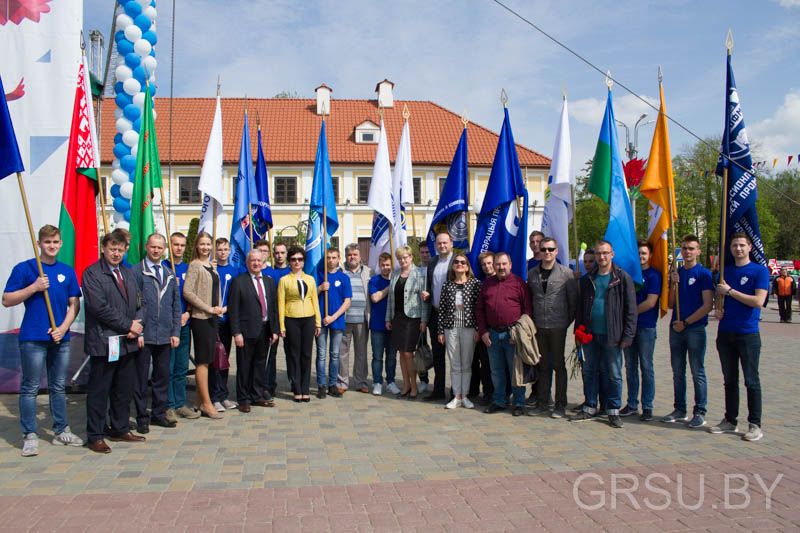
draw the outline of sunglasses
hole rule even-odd
[[[540,250],[544,252],[554,252],[558,249],[554,247],[540,247]]]
[[[458,265],[467,265],[467,261],[463,260],[453,260],[453,264]]]
[[[304,258],[302,257],[293,257],[289,259],[291,260],[289,261],[294,262],[303,262],[304,260]]]

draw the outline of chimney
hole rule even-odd
[[[331,97],[332,89],[323,83],[315,89],[316,97],[316,113],[319,115],[330,115],[331,109]]]
[[[392,91],[395,84],[387,79],[385,79],[378,83],[375,90],[378,95],[378,106],[382,108],[393,108],[393,96]]]

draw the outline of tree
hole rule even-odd
[[[196,238],[199,231],[199,218],[191,218],[189,228],[187,234],[187,240],[186,247],[184,253],[184,262],[190,262],[193,251]]]
[[[800,199],[800,170],[787,170],[777,174],[776,178],[765,180],[767,182],[759,187],[759,207],[765,205],[770,218],[770,223],[774,224],[774,237],[771,241],[768,250],[768,256],[780,259],[789,259],[800,258],[800,240],[797,236],[797,230],[800,226],[800,207],[798,203]],[[759,209],[760,224],[762,231],[762,241],[764,238],[764,219],[762,219],[762,209]]]
[[[285,90],[276,94],[273,98],[280,99],[297,99],[301,97],[297,91],[293,90]]]
[[[578,242],[574,243],[572,253],[576,258],[575,250],[579,248],[581,242],[586,243],[591,248],[596,241],[604,236],[609,216],[609,206],[600,199],[588,191],[588,183],[593,161],[589,160],[581,171],[581,175],[576,176],[575,197],[575,216],[573,220],[573,224],[577,223]],[[570,235],[574,235],[572,224],[570,224]]]

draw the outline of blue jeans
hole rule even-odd
[[[191,336],[189,322],[180,328],[180,342],[179,347],[170,350],[170,378],[168,392],[168,404],[170,409],[178,409],[186,404],[186,385],[187,381],[186,376],[188,371]]]
[[[631,409],[638,410],[639,402],[638,398],[639,392],[639,368],[641,368],[642,402],[642,408],[652,410],[655,391],[653,357],[656,338],[656,328],[638,328],[632,345],[625,350],[626,376],[628,395],[627,404]]]
[[[618,346],[608,346],[608,339],[606,335],[593,334],[592,342],[583,346],[584,359],[584,388],[585,402],[584,411],[594,415],[597,411],[597,400],[598,394],[605,399],[605,406],[608,415],[618,415],[621,406],[622,386],[622,349]]]
[[[504,408],[507,404],[508,394],[506,384],[508,372],[513,374],[515,351],[515,346],[509,342],[510,338],[510,332],[501,332],[489,329],[491,345],[488,349],[492,378],[494,388],[493,403]],[[525,387],[514,387],[512,380],[513,406],[518,407],[525,407]]]
[[[669,340],[674,389],[674,409],[684,413],[688,412],[686,398],[687,389],[686,378],[687,354],[693,380],[695,403],[693,413],[705,416],[707,403],[707,380],[704,365],[704,360],[706,348],[706,330],[704,326],[685,330],[679,333],[670,328],[670,335]]]
[[[317,352],[316,364],[317,376],[317,383],[318,387],[331,387],[336,385],[339,366],[339,353],[341,341],[344,331],[327,327],[322,327],[319,335],[316,340]],[[330,354],[329,371],[326,362],[328,353]],[[330,335],[330,346],[328,349],[328,339]]]
[[[396,371],[396,351],[391,340],[391,332],[371,330],[372,356],[372,371],[374,384],[383,384],[382,376],[384,364],[384,354],[385,352],[386,384],[394,383]]]
[[[24,435],[37,432],[36,415],[36,397],[39,391],[42,369],[46,365],[50,409],[53,420],[53,431],[57,434],[62,433],[67,426],[66,409],[65,384],[70,355],[70,343],[67,339],[59,344],[52,341],[28,341],[20,343],[22,378],[20,388],[19,403],[21,428]]]

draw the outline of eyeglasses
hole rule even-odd
[[[612,252],[610,251],[599,251],[595,252],[595,255],[603,256],[607,256],[612,254]]]
[[[453,264],[456,265],[467,265],[467,261],[463,260],[453,260]]]
[[[289,259],[291,260],[289,261],[294,262],[303,262],[304,260],[304,258],[302,257],[293,257]]]
[[[540,251],[545,252],[554,252],[558,249],[554,247],[540,247]]]

